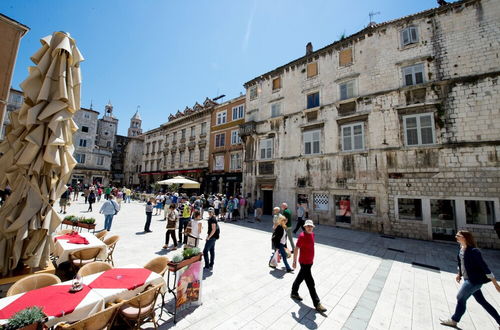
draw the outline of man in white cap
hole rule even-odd
[[[305,231],[299,235],[293,255],[293,263],[292,268],[296,269],[297,263],[297,256],[299,256],[300,270],[292,286],[291,298],[299,301],[303,300],[299,295],[298,291],[301,283],[305,280],[307,286],[316,310],[320,312],[324,312],[327,310],[322,305],[315,289],[315,283],[311,272],[314,256],[314,235],[313,230],[315,226],[312,220],[306,220],[304,224]]]

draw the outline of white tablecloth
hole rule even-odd
[[[90,290],[86,296],[83,299],[77,306],[73,312],[65,315],[61,317],[49,317],[48,322],[45,324],[50,327],[60,322],[75,322],[79,320],[83,319],[100,311],[104,308],[105,304],[104,299],[101,295],[93,290]],[[0,309],[2,309],[21,296],[26,293],[20,293],[20,294],[0,299]],[[72,280],[64,282],[56,285],[71,285]],[[8,320],[4,319],[0,319],[0,324],[5,324]]]
[[[68,240],[60,239],[57,240],[54,245],[54,255],[58,257],[55,264],[59,265],[64,262],[69,260],[69,254],[76,251],[88,248],[98,247],[102,249],[101,250],[97,258],[103,260],[107,257],[107,247],[105,243],[99,239],[92,233],[80,233],[79,235],[86,238],[90,244],[76,244],[68,243]]]
[[[121,299],[126,300],[131,298],[140,293],[149,285],[153,285],[164,284],[162,288],[162,292],[166,292],[166,282],[164,278],[160,275],[154,272],[152,272],[148,277],[145,282],[145,284],[133,290],[129,290],[125,288],[109,289],[95,288],[91,290],[96,292],[103,297],[106,303],[116,301],[114,300]],[[101,275],[104,272],[100,272],[95,274],[89,275],[82,278],[84,284],[88,285]],[[115,267],[118,268],[141,268],[143,267],[134,264],[121,267]]]

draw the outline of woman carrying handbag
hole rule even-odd
[[[269,266],[272,268],[276,268],[272,259],[276,258],[275,254],[279,252],[285,265],[287,273],[293,273],[293,269],[289,265],[287,261],[287,254],[285,249],[287,237],[286,233],[287,223],[287,218],[282,215],[279,215],[278,225],[275,228],[273,233],[272,240],[274,251],[269,262]]]

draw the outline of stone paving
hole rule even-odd
[[[291,285],[297,274],[286,274],[282,269],[274,270],[267,266],[270,255],[271,220],[270,216],[261,223],[250,223],[244,220],[233,223],[221,223],[221,238],[216,245],[216,258],[213,273],[205,273],[202,291],[203,305],[179,313],[177,325],[165,312],[160,321],[161,329],[299,329],[304,328],[317,329],[450,329],[439,324],[439,317],[449,317],[454,310],[459,286],[455,281],[457,245],[397,238],[386,238],[377,234],[323,226],[316,226],[316,249],[315,262],[312,270],[317,290],[323,305],[329,310],[323,315],[314,311],[305,283],[300,287],[300,295],[305,299],[300,303],[289,298]],[[144,203],[134,202],[122,205],[122,209],[113,221],[112,232],[121,236],[115,252],[115,266],[137,264],[142,265],[155,256],[166,254],[170,259],[177,251],[167,253],[162,248],[164,243],[165,223],[162,216],[154,216],[151,227],[153,233],[142,233],[145,220]],[[494,321],[473,298],[467,304],[467,311],[459,325],[463,329],[498,329]],[[103,228],[104,217],[98,213],[99,203],[94,206],[94,212],[86,213],[87,206],[82,197],[68,208],[68,214],[94,216],[97,220],[97,229]],[[500,252],[493,250],[483,250],[484,258],[494,273],[500,274]],[[483,287],[484,296],[500,311],[500,296],[490,283]],[[412,263],[438,267],[439,271]],[[204,222],[203,232],[207,231]]]

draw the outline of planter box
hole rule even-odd
[[[74,222],[69,220],[64,220],[63,219],[62,224],[73,226],[78,226],[78,222]]]
[[[200,254],[199,254],[188,259],[186,259],[178,263],[170,262],[168,263],[169,269],[171,272],[175,272],[184,267],[193,263],[201,260],[202,254],[201,252]]]
[[[37,322],[23,327],[21,328],[18,329],[20,330],[37,330],[48,329],[44,322]]]
[[[87,229],[95,229],[96,224],[95,223],[91,224],[87,223],[80,223],[79,221],[78,226],[79,227]]]

